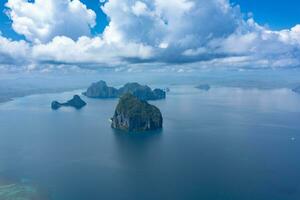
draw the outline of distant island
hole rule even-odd
[[[135,96],[141,100],[154,100],[165,99],[166,97],[166,93],[164,90],[160,89],[156,89],[152,90],[149,86],[145,85],[141,85],[138,83],[128,83],[126,84],[122,87],[118,89],[111,87],[107,86],[106,82],[104,81],[100,81],[96,83],[94,83],[88,88],[86,92],[82,93],[86,96],[90,98],[117,98],[127,93],[130,93]]]
[[[13,99],[9,97],[1,97],[0,95],[0,103],[7,102],[7,101],[11,101]]]
[[[170,93],[170,87],[169,89],[168,87],[163,90],[168,93],[169,91]]]
[[[68,107],[73,107],[77,109],[80,109],[86,105],[86,102],[83,101],[80,97],[81,96],[75,95],[74,95],[72,99],[64,103],[60,103],[57,101],[53,101],[51,104],[51,108],[54,110],[56,110],[63,106]]]
[[[300,94],[300,86],[297,87],[291,90],[294,92]]]
[[[201,84],[195,87],[196,88],[200,90],[209,91],[211,89],[210,85],[206,84]]]
[[[112,125],[111,123],[112,128],[131,132],[134,131],[144,131],[157,130],[162,128],[163,122],[162,114],[158,108],[150,104],[145,101],[139,99],[135,96],[130,93],[126,93],[121,97],[117,106],[113,117],[112,118]]]

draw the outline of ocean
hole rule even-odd
[[[118,99],[90,99],[82,97],[88,105],[79,111],[72,108],[63,108],[57,111],[51,110],[50,105],[52,100],[64,101],[72,98],[73,94],[82,94],[80,90],[60,93],[31,95],[0,104],[0,200],[14,200],[22,198],[26,200],[97,200],[101,199],[118,200],[132,200],[136,199],[151,200],[201,200],[300,200],[300,96],[287,88],[263,89],[224,87],[213,87],[208,91],[197,90],[191,85],[169,85],[171,91],[165,100],[150,101],[161,110],[164,120],[163,130],[154,132],[129,134],[111,129],[109,119],[113,115]]]

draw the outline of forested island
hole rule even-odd
[[[82,93],[86,96],[90,98],[117,98],[127,93],[129,93],[133,95],[142,100],[154,100],[165,99],[166,97],[166,93],[164,90],[160,89],[156,89],[152,90],[149,86],[145,85],[141,85],[138,83],[132,82],[134,83],[128,83],[126,84],[122,87],[118,89],[111,87],[106,84],[106,82],[101,80],[101,81],[94,83],[88,88],[86,92]]]
[[[162,115],[160,111],[157,107],[150,104],[145,101],[141,100],[130,93],[127,93],[121,97],[117,106],[113,117],[112,118],[112,127],[119,130],[130,131],[130,132],[135,131],[147,131],[161,129],[163,124],[163,120]]]
[[[75,95],[74,95],[72,99],[64,103],[59,103],[58,101],[54,101],[51,103],[51,107],[53,110],[57,110],[61,107],[74,107],[75,109],[79,109],[83,108],[86,104],[87,103],[83,101],[80,97],[81,96]]]

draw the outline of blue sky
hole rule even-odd
[[[300,22],[300,0],[232,0],[233,3],[237,3],[241,6],[241,10],[245,13],[252,12],[254,15],[255,20],[261,24],[268,24],[271,28],[278,29],[282,29],[291,27]]]
[[[257,68],[300,67],[300,14],[299,10],[300,3],[295,0],[276,1],[266,0],[135,0],[116,0],[112,1],[96,0],[37,0],[29,2],[25,0],[2,0],[0,7],[2,11],[0,15],[0,70],[40,70],[45,72],[53,70],[68,69],[92,70],[102,68],[110,68],[117,71],[123,70],[134,71],[148,70],[161,71],[169,70],[181,72],[198,70],[200,68],[220,67],[231,68]]]
[[[274,29],[284,29],[289,28],[300,22],[300,2],[297,0],[276,0],[278,1],[270,0],[231,0],[231,3],[240,5],[241,9],[243,13],[253,13],[255,20],[259,23],[263,25],[267,25]],[[89,8],[94,10],[97,14],[97,26],[93,29],[93,33],[97,34],[102,32],[107,24],[106,16],[105,15],[100,8],[101,3],[97,0],[80,0]],[[25,39],[20,35],[16,34],[11,27],[11,22],[5,13],[1,11],[0,20],[0,29],[2,34],[8,37],[16,39]],[[6,1],[5,0],[1,0],[1,5],[0,9],[3,11],[5,9],[4,5]]]

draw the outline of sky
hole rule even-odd
[[[294,26],[299,23],[300,19],[300,2],[297,0],[233,0],[230,2],[235,3],[240,5],[242,12],[247,13],[252,13],[255,19],[258,23],[262,25],[266,25],[275,30],[287,29]]]
[[[39,71],[43,72],[60,71],[84,71],[108,69],[115,71],[166,71],[189,72],[210,68],[292,68],[300,66],[300,16],[299,7],[300,3],[295,0],[276,1],[264,0],[123,0],[1,0],[0,8],[2,11],[0,15],[0,72]]]

